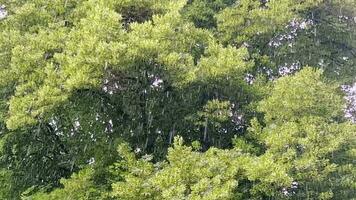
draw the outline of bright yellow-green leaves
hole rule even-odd
[[[153,165],[143,161],[144,157],[140,160],[134,161],[135,165],[128,168],[128,174],[124,176],[126,181],[115,183],[113,186],[113,196],[119,199],[174,199],[228,199],[233,197],[233,191],[237,186],[237,181],[235,177],[241,167],[238,163],[238,159],[239,153],[215,149],[211,149],[205,153],[194,152],[191,148],[183,145],[182,138],[176,137],[174,147],[169,149],[168,158],[167,163],[161,163],[158,167],[155,172],[151,169]],[[125,163],[132,163],[132,152],[129,157],[124,155]],[[140,174],[149,172],[150,176]]]
[[[16,23],[27,23],[28,27],[34,30],[24,36],[15,33],[18,42],[4,48],[5,60],[12,58],[11,63],[3,63],[3,82],[15,84],[16,88],[16,94],[9,103],[10,105],[8,127],[12,129],[32,124],[43,117],[42,115],[66,100],[75,89],[99,87],[105,75],[107,69],[129,71],[138,66],[147,64],[160,66],[167,71],[167,79],[177,86],[187,85],[195,80],[204,81],[211,79],[242,79],[244,73],[253,66],[253,62],[248,62],[249,56],[246,48],[224,47],[217,42],[209,32],[195,27],[193,23],[187,23],[180,13],[186,1],[170,2],[163,1],[157,2],[144,1],[140,2],[126,1],[93,1],[78,2],[76,7],[69,13],[65,13],[66,6],[76,5],[73,1],[66,4],[58,2],[50,7],[62,16],[58,19],[54,18],[51,13],[41,14],[37,12],[32,18],[38,20],[33,22],[22,16],[41,7],[46,12],[45,2],[41,1],[31,4],[26,4],[11,15],[3,22],[7,24],[9,31],[22,31],[25,26],[17,27]],[[266,4],[267,8],[260,8],[261,4],[256,1],[240,1],[235,7],[227,8],[218,16],[219,28],[224,32],[231,30],[237,31],[240,37],[251,37],[255,34],[267,32],[274,24],[283,25],[297,13],[288,14],[298,5],[287,1],[271,1]],[[129,26],[128,31],[123,30],[122,22],[129,13],[123,13],[134,7],[141,8],[146,7],[151,9],[156,15],[150,16],[146,19],[133,21]],[[276,16],[284,7],[289,7],[282,18]],[[239,17],[228,17],[228,12],[237,12]],[[3,38],[7,36],[8,31],[2,31]],[[231,25],[225,23],[235,23],[231,18],[240,21]],[[232,34],[224,33],[226,37]],[[249,21],[254,18],[252,25]],[[40,18],[35,16],[39,14]]]
[[[16,30],[16,21],[27,24],[32,27],[43,26],[47,25],[47,27],[39,29],[31,34],[27,33],[22,36],[18,36],[17,43],[12,44],[12,48],[3,50],[7,54],[11,51],[11,62],[7,63],[3,63],[2,79],[6,80],[7,84],[14,84],[16,89],[15,93],[9,102],[9,117],[7,121],[8,128],[13,129],[24,126],[33,124],[38,120],[45,118],[43,115],[51,111],[51,109],[64,102],[73,90],[84,88],[98,87],[100,84],[104,75],[104,69],[109,65],[116,63],[114,58],[122,48],[118,40],[123,33],[120,23],[120,15],[111,8],[98,4],[94,1],[90,1],[86,3],[92,9],[87,9],[84,17],[78,21],[73,28],[67,26],[65,21],[46,20],[33,16],[38,21],[34,22],[23,17],[25,10],[19,10],[9,16],[9,30]],[[28,4],[26,11],[36,5]],[[6,30],[1,33],[6,36]],[[38,6],[42,5],[38,2]]]
[[[349,194],[354,185],[355,125],[346,122],[343,116],[344,103],[338,87],[325,80],[322,71],[301,65],[299,72],[276,79],[279,74],[272,70],[283,65],[282,58],[284,53],[268,47],[269,41],[286,37],[289,41],[282,41],[281,47],[290,52],[287,42],[293,47],[300,32],[305,34],[308,28],[292,27],[305,23],[316,28],[325,11],[314,10],[321,0],[217,0],[197,0],[193,1],[151,0],[28,0],[8,1],[0,0],[0,6],[5,3],[8,16],[0,20],[0,92],[5,96],[1,99],[0,150],[0,182],[5,184],[0,196],[11,190],[15,196],[29,188],[23,195],[30,196],[38,190],[33,199],[208,199],[265,199],[270,198],[329,199],[336,196],[337,187]],[[113,147],[120,138],[131,144],[120,144],[118,150],[120,157],[118,161]],[[176,137],[173,146],[168,148],[176,134],[182,134],[193,146],[185,146],[182,137]],[[302,19],[301,16],[309,12],[320,15],[312,19]],[[62,179],[63,188],[57,189],[60,177],[68,177],[77,171],[70,179]],[[315,59],[321,65],[325,55]],[[293,57],[293,64],[304,63]],[[319,44],[316,34],[311,40]],[[345,20],[345,15],[334,20]],[[349,56],[341,59],[348,63]],[[49,166],[45,170],[37,166]],[[7,188],[13,184],[19,188]],[[137,148],[132,153],[130,146]]]
[[[307,67],[294,76],[287,76],[276,80],[275,85],[271,92],[270,96],[261,102],[258,109],[265,113],[265,119],[268,123],[273,122],[281,122],[296,121],[305,116],[320,116],[331,119],[340,115],[342,111],[343,102],[341,96],[338,95],[335,85],[324,83],[322,76],[322,71]]]
[[[66,6],[75,5],[72,1],[67,4],[56,4],[53,9],[61,15],[58,19],[53,16],[42,1],[26,4],[4,21],[6,29],[1,32],[1,46],[5,62],[1,64],[2,83],[7,84],[13,84],[16,90],[9,103],[9,116],[7,122],[8,128],[13,129],[35,124],[39,120],[48,118],[52,109],[65,102],[74,90],[100,88],[108,69],[125,73],[129,73],[137,69],[148,65],[160,67],[167,72],[167,79],[174,85],[180,87],[188,84],[196,80],[206,81],[212,78],[227,78],[232,75],[242,81],[243,74],[253,64],[247,61],[249,57],[246,48],[224,47],[214,40],[212,34],[205,30],[196,28],[193,23],[187,23],[181,15],[180,11],[186,3],[185,1],[170,2],[158,2],[144,1],[140,3],[131,1],[106,1],[92,0],[85,2],[80,2],[67,13],[62,13]],[[157,10],[157,14],[144,20],[135,20],[131,23],[123,26],[128,9],[135,9],[131,6],[146,7],[150,9]],[[14,41],[7,44],[6,38],[11,31],[28,31],[23,35],[15,32]],[[39,6],[45,14],[38,13],[30,18],[28,12],[34,12]],[[27,25],[18,27],[16,23],[24,23]],[[22,30],[27,26],[30,31]],[[32,21],[26,18],[37,19]]]
[[[117,182],[112,185],[113,189],[112,196],[127,200],[132,199],[153,199],[155,193],[152,187],[149,182],[150,177],[151,178],[154,171],[154,167],[152,163],[149,162],[151,157],[136,159],[135,155],[127,144],[122,144],[118,147],[118,151],[123,160],[115,164],[114,171],[125,178],[126,182]],[[128,171],[121,174],[121,170]]]
[[[284,166],[289,175],[295,181],[305,185],[319,184],[324,181],[327,181],[338,168],[337,159],[332,153],[343,151],[344,145],[353,144],[355,141],[354,136],[355,126],[347,122],[343,123],[335,122],[335,118],[340,118],[342,115],[343,104],[341,96],[339,96],[334,85],[326,83],[323,79],[321,70],[317,70],[307,67],[292,76],[287,76],[277,80],[269,96],[261,102],[258,109],[265,113],[265,120],[266,126],[262,131],[254,120],[254,128],[250,130],[257,135],[266,146],[266,151],[263,156],[270,155],[274,162],[279,163]],[[317,188],[316,194],[309,193],[315,195],[327,193],[332,195],[334,192],[326,190],[328,188]],[[309,191],[316,190],[314,188]]]
[[[247,49],[245,48],[236,49],[236,48],[230,46],[225,48],[220,45],[216,44],[212,44],[206,51],[206,56],[202,58],[198,64],[198,68],[196,73],[199,80],[209,79],[210,78],[215,79],[219,78],[232,79],[242,79],[243,75],[253,64],[252,62],[248,62],[249,56]]]
[[[55,200],[64,198],[69,200],[70,199],[103,199],[105,194],[100,194],[99,190],[95,188],[95,183],[94,185],[93,178],[94,170],[88,167],[88,168],[82,170],[78,173],[73,174],[69,179],[62,179],[61,182],[64,185],[65,189],[58,188],[48,195],[44,192],[40,192],[30,197],[25,197],[21,199],[28,200],[32,199],[35,200]]]
[[[326,187],[319,188],[314,185],[327,184],[335,172],[343,170],[350,174],[352,164],[345,164],[339,167],[337,159],[333,156],[334,152],[341,153],[350,140],[354,140],[355,126],[349,123],[334,122],[333,118],[340,117],[337,112],[326,109],[321,105],[331,105],[333,101],[336,109],[340,109],[341,98],[335,92],[335,88],[323,80],[321,71],[317,71],[311,68],[306,68],[294,75],[281,78],[277,80],[270,94],[260,105],[260,109],[265,112],[265,120],[266,126],[262,127],[256,120],[252,120],[248,135],[265,146],[265,151],[259,156],[246,153],[239,146],[229,150],[220,150],[213,147],[205,152],[199,152],[199,145],[195,143],[194,148],[183,145],[183,140],[180,136],[175,138],[174,146],[168,150],[167,160],[154,164],[151,155],[146,155],[138,160],[127,144],[120,145],[118,150],[122,160],[118,161],[112,169],[115,176],[122,178],[112,184],[112,191],[107,192],[114,199],[209,199],[213,200],[224,199],[235,199],[271,197],[281,199],[287,196],[281,192],[290,192],[297,186],[298,190],[292,195],[304,195],[304,187],[308,186],[308,194],[312,198],[329,198],[335,194],[333,190]],[[214,121],[225,121],[230,112],[230,103],[226,101],[211,100],[205,106],[199,117],[204,117]],[[91,182],[80,183],[80,188],[68,181],[63,190],[57,190],[49,195],[55,195],[62,191],[71,190],[81,192],[85,197],[88,193],[81,188],[92,188]],[[277,98],[276,96],[282,94],[289,98],[280,97],[280,101],[290,101],[290,103],[272,104],[265,104]],[[304,88],[299,90],[294,90],[286,85]],[[287,109],[291,109],[290,115],[282,114]],[[271,115],[271,108],[280,115]],[[74,177],[74,182],[81,181],[80,177]],[[246,181],[252,185],[244,189]],[[314,99],[326,101],[321,104]],[[333,98],[325,98],[325,94]],[[313,99],[307,99],[313,94]],[[105,191],[102,195],[108,195]],[[307,100],[311,101],[303,104]]]
[[[119,199],[190,199],[202,200],[205,199],[213,200],[234,199],[241,199],[243,192],[238,189],[239,181],[246,180],[259,182],[252,189],[251,194],[257,196],[262,192],[267,193],[274,190],[274,187],[281,187],[290,185],[293,179],[288,174],[286,166],[281,163],[275,163],[271,154],[259,157],[255,157],[248,154],[243,154],[239,149],[225,150],[220,150],[215,148],[211,148],[204,153],[193,151],[191,147],[185,146],[181,137],[175,137],[174,147],[168,149],[167,162],[157,163],[154,171],[153,164],[142,158],[137,160],[134,154],[127,152],[122,155],[124,159],[121,163],[126,163],[125,167],[120,169],[128,170],[124,175],[124,180],[113,184],[113,196]],[[279,194],[270,193],[271,196]],[[121,145],[120,149],[124,148]],[[123,153],[121,149],[119,152]]]
[[[288,0],[270,0],[265,2],[258,0],[240,0],[232,7],[227,8],[217,15],[217,23],[219,32],[220,32],[222,41],[232,43],[237,43],[248,42],[256,36],[264,34],[270,34],[283,28],[290,21],[294,18],[297,18],[299,13],[300,12],[318,4],[319,1],[315,0],[302,1]]]

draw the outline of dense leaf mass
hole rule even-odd
[[[356,2],[351,0],[109,0],[0,0],[0,199],[56,200],[61,199],[125,199],[129,200],[154,199],[220,200],[236,199],[356,199],[356,156],[355,93],[356,61]]]

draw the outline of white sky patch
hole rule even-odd
[[[345,113],[345,117],[349,119],[354,123],[356,123],[356,81],[354,84],[350,85],[346,85],[342,86],[343,91],[346,93],[345,99],[347,104],[346,103]]]
[[[279,69],[279,75],[283,76],[291,74],[299,70],[301,66],[299,62],[295,62],[288,66],[287,63],[283,66],[282,65]]]
[[[58,124],[56,120],[55,119],[51,119],[53,120],[50,120],[49,124],[53,127],[54,131],[57,131],[58,129]]]
[[[163,80],[157,77],[156,77],[154,81],[151,86],[151,87],[156,88],[160,88],[163,83]]]
[[[0,20],[5,19],[7,17],[8,13],[6,9],[6,6],[4,5],[0,5]]]
[[[112,133],[113,131],[113,123],[111,119],[110,119],[107,124],[106,129],[105,127],[105,132],[107,132]]]
[[[141,149],[138,147],[133,151],[137,154],[141,152]]]
[[[80,124],[79,120],[75,120],[74,123],[74,130],[77,131],[79,130],[81,125]]]
[[[93,157],[91,158],[87,161],[89,165],[91,165],[95,163],[95,158]]]
[[[248,73],[245,77],[244,81],[245,80],[248,84],[253,84],[255,80],[255,77],[251,74]]]
[[[293,47],[293,41],[298,35],[298,31],[307,29],[314,24],[312,20],[302,20],[302,21],[295,19],[289,22],[289,23],[285,28],[289,29],[289,32],[277,35],[270,41],[268,45],[271,47],[278,47],[285,43],[287,43],[289,47]]]

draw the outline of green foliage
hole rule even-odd
[[[344,0],[342,1],[324,1],[317,7],[305,13],[302,19],[294,21],[295,24],[291,26],[275,37],[280,38],[282,36],[291,36],[289,39],[285,38],[281,40],[279,45],[275,46],[266,46],[259,49],[269,55],[271,59],[279,65],[291,65],[298,62],[302,66],[314,66],[323,69],[325,76],[339,83],[350,82],[354,82],[355,66],[355,52],[356,24],[354,18],[356,10],[355,1]]]
[[[265,117],[267,122],[284,122],[300,120],[303,116],[317,116],[331,119],[341,115],[343,103],[341,97],[337,94],[336,87],[330,84],[323,82],[322,77],[322,73],[320,70],[316,71],[308,67],[299,72],[294,76],[288,77],[288,76],[278,79],[275,83],[275,85],[270,94],[270,96],[261,102],[258,108],[261,111],[266,113]]]
[[[113,184],[113,196],[119,199],[218,199],[232,199],[239,198],[242,194],[236,191],[240,180],[259,180],[266,183],[273,183],[281,180],[287,178],[279,168],[278,173],[272,178],[262,178],[257,173],[267,173],[271,170],[275,170],[279,167],[265,159],[254,158],[247,155],[243,154],[237,150],[220,150],[213,147],[204,153],[193,151],[191,147],[184,146],[183,141],[181,137],[175,137],[174,147],[168,149],[167,162],[159,163],[155,165],[151,164],[144,157],[136,161],[133,153],[125,153],[124,157],[129,166],[125,168],[128,172],[124,176],[124,180]],[[251,168],[252,165],[258,166],[258,168]],[[270,162],[267,166],[265,162]]]
[[[62,179],[61,182],[64,186],[64,188],[54,190],[50,194],[42,193],[40,192],[34,195],[29,198],[22,198],[25,199],[42,200],[46,200],[69,199],[67,200],[74,199],[82,200],[97,199],[99,198],[102,199],[106,198],[101,194],[99,189],[94,185],[92,178],[93,174],[93,170],[89,168],[81,170],[78,174],[73,174],[70,179]]]
[[[210,29],[212,28],[216,28],[216,22],[215,15],[222,10],[228,6],[232,5],[236,1],[234,0],[193,0],[188,2],[188,3],[182,11],[184,16],[188,19],[192,21],[197,27]]]
[[[15,185],[12,180],[12,175],[11,171],[4,169],[3,168],[0,172],[0,183],[2,187],[1,186],[0,193],[0,198],[5,199],[12,199],[19,195],[17,190],[13,188]]]
[[[355,3],[351,0],[330,1],[316,0],[155,0],[11,0],[0,0],[0,199],[261,199],[353,199],[355,189],[355,126],[344,115],[345,104],[340,88],[341,84],[353,82],[355,77]]]
[[[310,0],[306,1],[278,0],[267,1],[253,0],[241,0],[233,6],[226,9],[217,15],[218,32],[221,34],[222,41],[235,44],[240,44],[244,42],[248,42],[260,35],[267,34],[272,34],[282,29],[291,19],[298,17],[299,12],[300,12],[318,4],[319,1]]]
[[[332,186],[342,180],[338,177],[334,177],[336,171],[344,168],[337,156],[334,156],[334,152],[339,152],[341,157],[342,154],[348,154],[348,148],[354,148],[355,141],[354,132],[356,127],[348,122],[335,121],[336,117],[341,115],[342,105],[341,97],[335,91],[333,86],[322,81],[321,72],[309,68],[305,68],[294,76],[284,77],[276,81],[275,86],[271,92],[271,96],[261,102],[259,109],[265,112],[265,118],[266,126],[262,131],[262,136],[266,149],[265,155],[273,155],[275,162],[282,163],[289,168],[288,170],[300,189],[296,191],[296,198],[312,198],[329,199],[333,197],[333,194],[339,192]],[[353,165],[351,160],[342,160],[349,166]],[[352,184],[345,186],[352,190]],[[350,147],[345,149],[345,145]],[[279,101],[275,101],[278,97]],[[344,196],[340,194],[338,197]]]

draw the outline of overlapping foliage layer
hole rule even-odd
[[[356,4],[351,0],[174,0],[0,0],[0,90],[2,97],[0,101],[0,199],[240,199],[355,199],[356,126],[344,115],[345,108],[351,108],[344,99],[341,86],[356,81]]]

